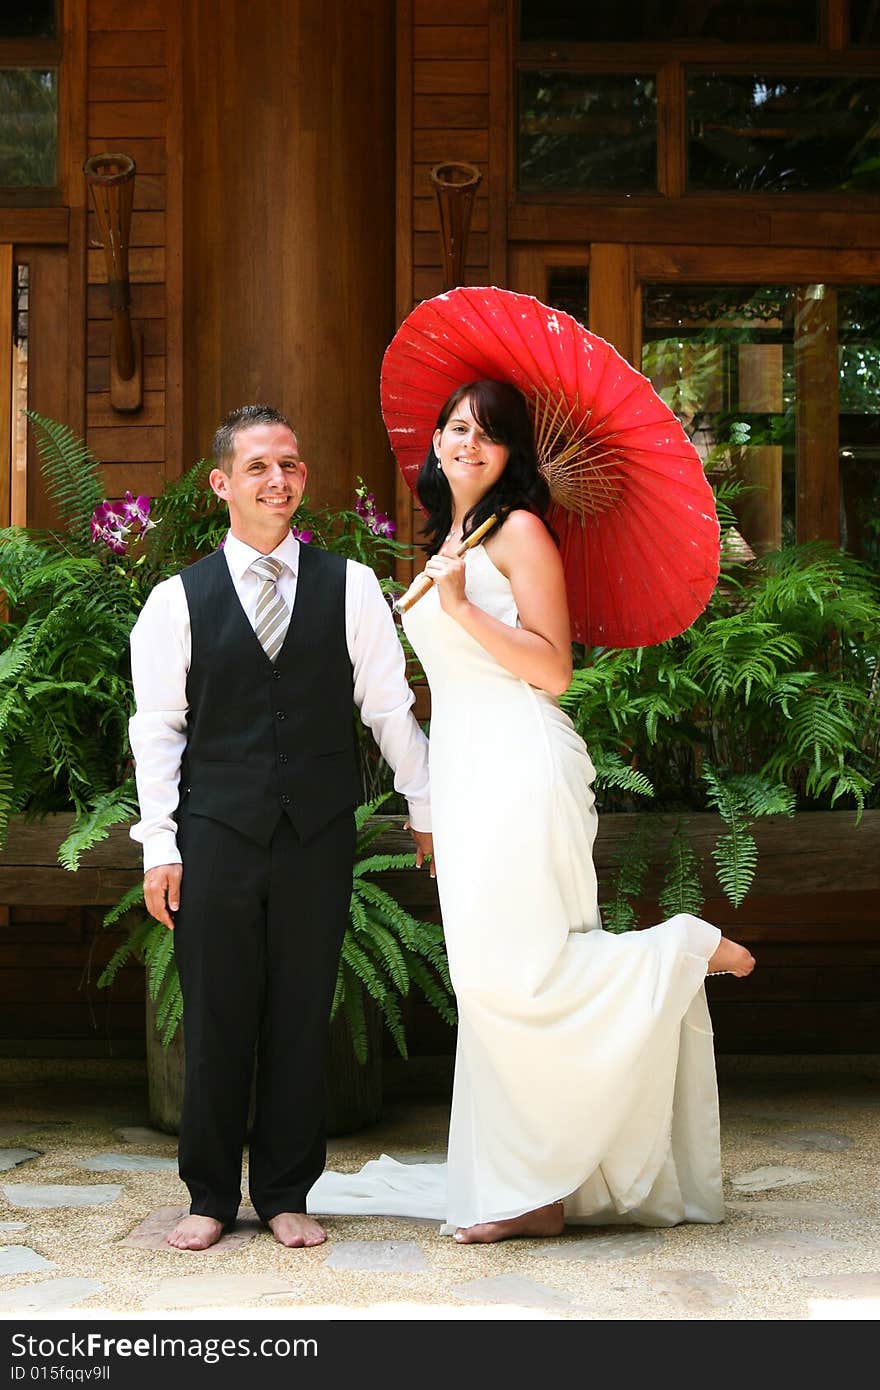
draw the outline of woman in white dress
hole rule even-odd
[[[432,692],[430,763],[438,888],[460,1021],[447,1172],[447,1218],[461,1243],[559,1234],[565,1217],[670,1224],[683,1219],[717,1221],[723,1217],[713,1048],[702,980],[707,971],[748,975],[755,963],[749,952],[695,917],[683,915],[647,930],[619,936],[601,931],[591,850],[597,827],[588,751],[557,702],[572,677],[569,623],[562,565],[554,539],[542,519],[550,498],[537,466],[532,429],[522,394],[504,382],[479,382],[457,390],[445,405],[416,489],[428,515],[430,593],[407,613],[405,629],[423,663]],[[500,525],[460,560],[452,552],[493,511],[508,508]]]
[[[559,1235],[565,1221],[659,1225],[723,1219],[717,1098],[712,1033],[703,985],[707,971],[746,976],[755,964],[749,952],[697,917],[682,914],[644,931],[615,935],[601,930],[592,850],[597,824],[588,751],[556,700],[572,677],[569,623],[562,565],[554,539],[543,520],[550,496],[538,469],[531,423],[522,394],[506,383],[482,380],[457,390],[444,407],[416,488],[429,517],[425,530],[433,588],[405,614],[405,629],[426,670],[432,694],[430,769],[437,879],[459,1026],[447,1166],[414,1168],[383,1157],[357,1175],[325,1174],[313,1191],[316,1211],[375,1211],[444,1216],[462,1244]],[[486,517],[499,510],[504,518],[485,540],[456,559],[454,550]]]

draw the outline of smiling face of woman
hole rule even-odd
[[[463,399],[455,407],[443,428],[435,431],[433,439],[435,452],[456,501],[469,507],[487,493],[501,478],[508,461],[509,450],[506,445],[493,441],[474,417],[469,400]]]

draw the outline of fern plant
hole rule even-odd
[[[714,870],[723,892],[739,907],[755,876],[758,852],[752,829],[757,818],[846,805],[860,812],[880,802],[880,605],[876,575],[864,565],[824,544],[812,543],[769,554],[746,569],[728,565],[706,611],[685,633],[656,647],[622,651],[599,649],[581,651],[570,688],[562,700],[589,746],[594,764],[599,807],[604,812],[636,809],[646,800],[662,812],[716,811],[724,823],[713,849]],[[699,879],[683,823],[667,851],[663,906],[702,900]],[[622,863],[611,906],[605,905],[606,923],[634,924],[628,865]]]
[[[368,1058],[368,1035],[365,1011],[366,997],[374,999],[402,1057],[408,1056],[400,1003],[414,986],[451,1027],[456,1019],[441,926],[414,918],[375,878],[385,871],[413,867],[414,854],[374,854],[370,849],[385,827],[371,820],[388,796],[380,796],[356,809],[357,842],[349,925],[344,937],[331,1012],[331,1021],[340,1011],[346,1020],[355,1054],[362,1065]],[[182,998],[175,960],[173,932],[144,914],[143,886],[139,882],[106,914],[103,924],[109,928],[125,920],[126,932],[98,979],[98,987],[109,986],[123,965],[133,957],[144,962],[150,998],[156,1003],[156,1024],[166,1048],[175,1034],[182,1015]]]

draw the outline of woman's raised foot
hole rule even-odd
[[[748,976],[755,967],[756,961],[747,948],[723,936],[708,963],[708,974],[729,973],[741,978]]]

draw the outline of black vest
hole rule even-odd
[[[260,844],[268,844],[283,813],[288,815],[301,839],[308,840],[333,818],[362,799],[353,722],[353,674],[346,641],[345,614],[346,563],[342,557],[301,544],[294,612],[282,647],[274,666],[264,653],[238,599],[223,552],[215,552],[181,573],[191,621],[192,655],[187,681],[188,715],[187,744],[181,775],[181,796],[191,813],[224,822]]]

